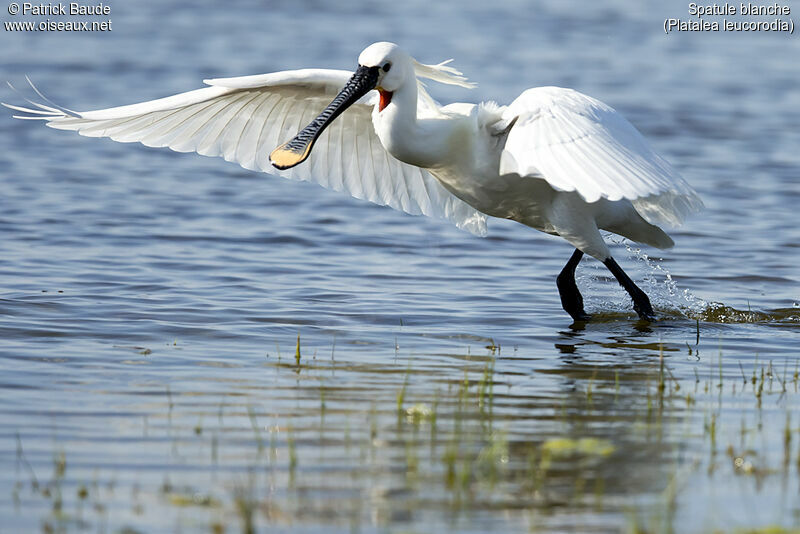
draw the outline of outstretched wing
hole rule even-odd
[[[139,142],[151,147],[167,147],[180,152],[195,152],[207,156],[219,156],[249,169],[276,174],[289,178],[314,182],[334,190],[348,192],[353,196],[410,213],[449,219],[458,226],[479,235],[486,235],[486,217],[447,191],[428,172],[396,160],[385,150],[374,132],[371,120],[371,109],[376,97],[370,93],[345,112],[321,135],[308,161],[288,171],[279,171],[270,165],[269,154],[274,148],[291,138],[320,112],[346,83],[352,73],[317,68],[235,78],[207,80],[208,87],[148,102],[94,111],[80,112],[34,103],[35,109],[3,104],[24,114],[14,116],[22,119],[45,120],[50,127],[75,131],[88,137],[107,137],[122,142]]]
[[[640,133],[621,115],[604,103],[573,90],[554,87],[528,89],[505,109],[501,126],[513,123],[501,156],[500,174],[514,174],[545,179],[555,190],[576,191],[589,203],[604,198],[612,200],[629,199],[642,216],[652,223],[680,224],[687,215],[702,208],[702,201],[671,165],[653,151]]]

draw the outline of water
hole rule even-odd
[[[444,222],[400,214],[306,184],[247,172],[223,161],[92,139],[2,118],[0,229],[0,399],[0,531],[247,531],[350,532],[617,531],[690,532],[799,524],[800,398],[798,391],[798,201],[800,97],[795,89],[799,40],[783,34],[663,34],[663,17],[685,17],[687,5],[673,1],[655,7],[624,2],[495,2],[358,4],[225,2],[111,2],[112,33],[1,33],[3,77],[23,86],[26,73],[56,101],[74,109],[100,108],[154,98],[197,87],[201,79],[313,66],[351,69],[361,48],[375,40],[395,40],[426,63],[449,58],[480,86],[474,91],[431,85],[440,101],[495,99],[505,104],[530,85],[569,85],[609,103],[628,117],[697,189],[708,208],[672,234],[678,247],[666,252],[615,245],[618,262],[650,293],[661,320],[648,326],[637,322],[625,294],[595,261],[582,261],[578,278],[595,321],[575,329],[561,309],[553,279],[572,252],[566,243],[515,224],[491,220],[489,238],[477,239]],[[21,102],[9,89],[1,100]]]

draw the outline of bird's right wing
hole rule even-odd
[[[234,78],[208,80],[209,87],[156,100],[126,106],[83,112],[32,102],[34,108],[4,105],[23,114],[15,118],[45,120],[50,127],[75,131],[88,137],[107,137],[120,142],[139,142],[150,147],[167,147],[180,152],[195,152],[207,156],[220,156],[245,168],[280,175],[288,178],[315,182],[329,189],[348,192],[353,196],[410,213],[449,219],[459,227],[479,235],[486,235],[486,217],[450,193],[427,171],[405,164],[394,158],[383,148],[372,126],[371,111],[376,95],[368,94],[346,111],[320,136],[308,161],[288,171],[279,171],[270,165],[269,154],[274,148],[291,138],[321,111],[347,82],[351,72],[323,69],[305,69]]]
[[[605,198],[612,201],[628,199],[645,219],[654,224],[663,223],[678,225],[690,213],[698,210],[704,205],[696,193],[671,165],[652,150],[642,135],[620,114],[604,103],[573,90],[554,87],[542,87],[527,90],[505,109],[498,129],[509,128],[507,140],[501,156],[500,173],[514,173],[522,176],[545,179],[554,189],[561,191],[575,191],[590,203]]]

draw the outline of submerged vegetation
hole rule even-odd
[[[800,380],[798,359],[729,358],[721,345],[712,356],[702,347],[698,320],[695,344],[677,345],[657,343],[644,347],[636,366],[612,360],[575,360],[563,365],[533,366],[529,376],[497,371],[513,365],[520,354],[505,355],[493,342],[483,355],[455,354],[464,376],[444,380],[418,368],[423,358],[412,357],[375,368],[364,368],[341,352],[326,359],[301,357],[299,334],[293,361],[267,356],[261,375],[250,387],[269,389],[271,383],[281,384],[281,392],[260,401],[258,395],[230,393],[210,404],[195,405],[192,393],[166,389],[142,427],[143,438],[162,440],[169,462],[157,487],[144,481],[127,481],[121,494],[113,466],[94,468],[90,477],[70,473],[73,451],[55,447],[51,475],[36,470],[29,457],[26,440],[17,435],[15,506],[22,514],[40,510],[43,532],[102,530],[111,515],[127,517],[130,525],[152,510],[168,508],[180,524],[202,524],[212,532],[254,532],[270,524],[323,524],[347,530],[367,521],[381,526],[443,512],[446,524],[456,529],[463,524],[480,525],[501,510],[510,529],[578,528],[575,517],[595,518],[595,527],[614,525],[630,532],[686,532],[687,523],[677,513],[698,498],[697,486],[719,496],[699,518],[713,531],[752,532],[778,531],[762,525],[789,525],[800,509],[789,496],[800,479]],[[788,496],[770,508],[772,516],[716,524],[707,520],[725,509],[727,499],[753,492],[784,493]],[[393,399],[368,386],[374,380],[396,383]],[[296,406],[280,399],[297,397]]]

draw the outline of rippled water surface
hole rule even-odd
[[[687,16],[685,3],[553,2],[378,3],[268,2],[111,2],[111,33],[1,33],[2,76],[22,87],[26,73],[54,100],[73,109],[99,108],[145,100],[198,87],[201,79],[313,66],[351,69],[361,48],[376,40],[395,40],[425,63],[455,57],[457,66],[480,85],[473,91],[430,85],[440,101],[494,99],[505,104],[530,85],[567,85],[599,98],[625,114],[701,193],[707,208],[672,234],[678,246],[665,252],[615,244],[614,255],[653,300],[661,320],[639,324],[623,292],[595,260],[582,262],[578,278],[595,321],[575,327],[560,307],[554,279],[572,251],[565,242],[506,221],[490,221],[490,237],[480,240],[442,221],[404,215],[307,184],[249,172],[219,160],[87,138],[0,116],[0,488],[0,532],[373,532],[598,531],[699,532],[800,524],[800,381],[798,377],[800,149],[799,40],[786,34],[663,34],[663,18]],[[2,101],[22,104],[21,96],[5,89]]]

